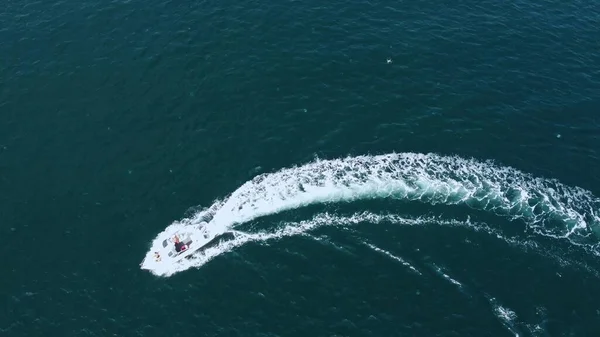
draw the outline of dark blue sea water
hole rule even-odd
[[[271,1],[51,1],[6,0],[0,7],[0,176],[1,299],[0,336],[544,336],[600,336],[600,7],[593,1]],[[184,226],[196,226],[203,220],[217,237],[212,245],[180,263],[141,264],[157,243]]]

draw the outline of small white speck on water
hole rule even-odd
[[[132,169],[128,170],[128,174],[132,174],[134,172],[131,170]]]
[[[173,172],[172,169],[169,169],[169,172],[172,173]]]
[[[557,138],[561,138],[561,134],[557,134],[556,137]]]
[[[387,64],[388,64],[392,63],[392,59],[391,58],[387,58]]]

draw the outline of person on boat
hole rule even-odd
[[[187,249],[187,245],[184,244],[186,243],[181,242],[178,236],[179,235],[175,235],[174,239],[175,247],[176,252],[178,253]]]
[[[161,258],[159,253],[158,252],[154,252],[154,256],[156,261],[157,262],[161,261]]]

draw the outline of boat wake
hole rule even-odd
[[[236,226],[260,217],[319,203],[348,202],[367,199],[390,198],[401,200],[433,204],[460,205],[506,217],[511,220],[519,219],[525,223],[529,231],[541,236],[564,240],[600,256],[600,200],[590,192],[578,187],[567,186],[553,179],[538,178],[509,167],[499,166],[489,161],[484,162],[453,156],[442,156],[434,154],[394,153],[377,156],[361,156],[330,160],[316,160],[307,164],[260,175],[242,185],[224,200],[218,200],[208,209],[200,211],[188,218],[175,222],[158,235],[154,242],[162,241],[182,226],[193,225],[209,219],[211,230],[218,234],[229,232],[234,236],[196,253],[186,260],[178,264],[151,271],[156,274],[166,276],[193,267],[199,267],[216,256],[250,241],[262,241],[305,233],[322,225],[350,225],[357,222],[375,222],[384,220],[370,213],[348,217],[336,217],[328,214],[319,216],[310,221],[287,225],[271,232],[247,233],[236,230]],[[438,223],[443,220],[427,218],[408,219],[395,216],[386,220],[401,223]]]

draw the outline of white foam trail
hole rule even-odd
[[[598,242],[597,237],[591,237],[592,229],[600,227],[600,200],[587,191],[580,188],[566,186],[555,180],[536,178],[512,168],[453,156],[447,157],[434,154],[395,153],[377,156],[361,156],[330,160],[317,160],[302,166],[286,168],[279,171],[260,175],[242,185],[223,202],[215,213],[213,221],[228,226],[249,221],[258,217],[317,203],[349,201],[371,198],[393,198],[405,200],[414,200],[435,204],[462,204],[477,209],[488,211],[514,219],[521,218],[537,233],[560,238],[571,238],[575,242]]]
[[[440,267],[434,264],[433,265],[433,266],[436,272],[449,282],[455,285],[460,288],[464,287],[463,286],[460,282],[451,277]]]
[[[492,305],[494,312],[499,319],[502,323],[515,337],[519,337],[520,335],[516,327],[517,316],[514,311],[510,309],[499,304],[495,298],[489,298],[490,304]]]
[[[402,258],[391,253],[372,244],[365,242],[363,242],[364,244],[375,251],[376,251],[389,257],[399,262],[403,265],[407,267],[411,270],[419,275],[423,275],[416,268]]]
[[[438,204],[459,204],[505,216],[511,219],[522,219],[533,232],[550,237],[567,239],[574,244],[582,245],[598,254],[598,237],[592,233],[595,229],[600,235],[600,200],[587,191],[577,187],[566,186],[555,180],[536,178],[512,168],[455,156],[442,156],[434,154],[394,153],[377,156],[361,156],[330,160],[316,160],[307,164],[260,175],[242,185],[227,198],[217,201],[208,209],[173,224],[157,236],[156,240],[161,240],[178,227],[188,224],[196,224],[210,214],[212,219],[210,224],[218,233],[233,229],[237,225],[259,217],[318,203],[353,201],[362,199],[389,198]],[[201,254],[200,260],[210,256],[210,252]]]

